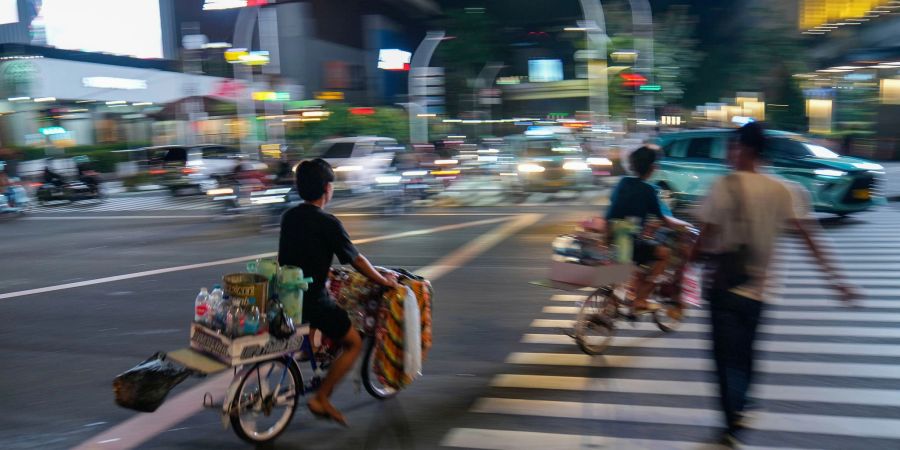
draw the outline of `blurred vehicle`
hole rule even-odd
[[[802,185],[811,194],[812,206],[815,211],[846,215],[866,210],[885,201],[875,193],[879,175],[883,174],[883,166],[862,159],[842,156],[826,148],[812,143],[801,135],[775,130],[769,132],[765,158],[771,162],[767,169],[779,176]],[[713,181],[730,170],[726,160],[728,141],[733,130],[723,129],[711,129],[664,134],[657,139],[666,154],[652,180],[661,188],[661,196],[674,208],[689,206],[703,198]]]
[[[592,173],[580,144],[568,129],[560,127],[533,127],[521,135],[517,135],[507,138],[512,152],[517,158],[517,169],[519,186],[526,192],[537,191],[555,191],[590,184]]]
[[[241,162],[249,159],[248,155],[241,153],[238,149],[221,145],[200,145],[196,146],[171,146],[153,147],[146,149],[148,153],[148,173],[154,177],[156,183],[169,189],[173,195],[199,195],[218,186],[220,180],[231,175]]]
[[[396,140],[391,138],[369,136],[328,139],[313,145],[312,152],[328,162],[334,169],[336,177],[335,191],[356,193],[370,192],[376,184],[376,178],[388,172],[398,154],[406,152],[406,148],[398,144]]]
[[[26,190],[18,177],[8,177],[5,172],[6,166],[5,161],[0,161],[0,217],[6,218],[21,215],[29,208],[31,203]]]
[[[98,186],[92,186],[77,178],[66,178],[62,175],[52,170],[49,164],[44,167],[42,183],[36,189],[35,195],[39,203],[44,204],[57,201],[72,202],[87,200],[96,200],[101,198],[100,190]]]

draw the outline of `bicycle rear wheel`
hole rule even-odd
[[[259,362],[243,376],[235,397],[230,420],[235,433],[243,440],[255,444],[269,442],[278,437],[287,427],[294,415],[302,388],[302,378],[298,368],[290,357]]]
[[[614,320],[617,313],[613,290],[608,288],[600,288],[585,299],[580,308],[575,321],[574,332],[576,343],[583,352],[590,355],[597,355],[603,353],[611,342],[614,332]]]
[[[374,336],[370,336],[366,338],[365,354],[361,371],[362,381],[365,388],[368,393],[375,398],[382,400],[392,398],[398,393],[397,389],[386,385],[380,381],[378,376],[375,372],[375,356],[374,358],[376,340]]]

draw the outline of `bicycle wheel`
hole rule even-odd
[[[574,329],[575,340],[580,349],[588,355],[600,355],[610,345],[614,332],[614,319],[617,313],[613,290],[606,288],[601,288],[590,295],[583,303],[576,317]]]
[[[398,390],[384,384],[380,381],[378,376],[375,372],[375,360],[374,356],[375,350],[375,343],[376,341],[374,337],[366,337],[366,343],[365,354],[361,371],[362,381],[365,388],[368,393],[375,398],[382,400],[394,397],[398,392]]]
[[[684,313],[684,309],[680,302],[669,299],[662,299],[658,301],[660,308],[654,312],[653,318],[659,329],[664,332],[671,332],[678,328],[683,319]]]
[[[258,362],[251,370],[246,373],[241,381],[235,397],[230,420],[236,434],[242,439],[250,443],[262,443],[274,440],[284,431],[294,415],[302,388],[302,377],[295,363],[289,358],[284,358]]]

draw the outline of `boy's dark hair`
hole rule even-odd
[[[300,163],[296,169],[295,180],[298,193],[303,200],[310,201],[314,201],[319,199],[325,194],[327,184],[335,180],[334,172],[330,164],[320,158],[310,160],[306,160]]]
[[[632,152],[629,156],[629,165],[631,170],[640,177],[643,177],[650,173],[654,165],[658,158],[657,151],[653,148],[649,146],[642,146]]]
[[[740,143],[753,152],[753,156],[758,158],[762,156],[766,145],[765,127],[760,122],[750,122],[737,129],[735,132],[734,138]]]

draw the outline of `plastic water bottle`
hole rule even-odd
[[[209,295],[206,287],[202,287],[195,300],[195,309],[194,322],[204,324],[208,323],[209,313],[209,304],[208,299]]]
[[[234,336],[237,337],[244,336],[245,324],[246,326],[247,313],[244,308],[236,307],[236,311],[234,323],[235,328],[235,332]]]
[[[259,329],[260,319],[260,311],[256,303],[256,299],[252,297],[247,301],[250,306],[249,312],[245,315],[243,327],[243,335],[256,335]]]
[[[235,305],[233,307],[229,308],[227,314],[226,312],[225,330],[226,335],[233,338],[238,337],[239,325],[239,316],[240,310],[239,306]]]
[[[208,322],[211,327],[215,329],[221,329],[224,327],[225,311],[224,293],[219,285],[214,285],[213,288],[208,297],[208,301],[210,313]]]

